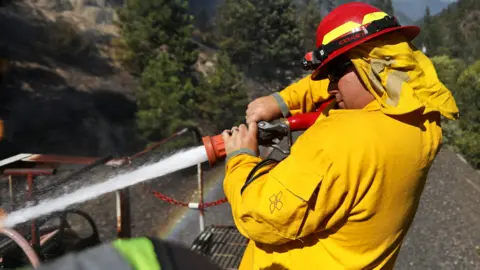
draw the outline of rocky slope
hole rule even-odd
[[[135,113],[136,107],[134,98],[135,80],[113,60],[113,47],[110,42],[119,35],[115,23],[115,8],[122,6],[123,0],[10,0],[0,7],[0,58],[5,54],[10,60],[10,70],[5,87],[0,94],[0,118],[5,121],[6,137],[0,144],[0,156],[4,157],[21,152],[53,153],[102,156],[106,153],[122,155],[139,149],[135,132]],[[212,56],[216,53],[203,45],[197,64],[198,71],[205,73],[213,67]]]
[[[102,155],[107,152],[120,154],[139,147],[134,145],[134,123],[135,103],[133,97],[134,82],[130,75],[117,67],[109,57],[109,40],[116,35],[115,28],[111,25],[113,13],[112,8],[89,5],[79,5],[79,1],[39,1],[17,1],[12,4],[0,8],[0,46],[10,61],[10,70],[5,89],[2,90],[0,104],[1,109],[0,117],[6,121],[6,139],[0,143],[2,157],[17,152],[42,152],[84,155]]]

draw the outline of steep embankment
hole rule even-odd
[[[0,117],[6,121],[6,139],[0,143],[2,157],[21,152],[59,153],[83,155],[103,155],[109,152],[115,154],[139,148],[135,146],[134,121],[135,104],[133,97],[134,82],[129,74],[114,66],[108,56],[108,42],[115,34],[113,26],[98,24],[112,19],[107,10],[87,6],[79,7],[68,6],[69,1],[16,1],[0,8],[0,44],[4,52],[10,59],[10,70],[5,89],[2,89],[0,102],[1,112]],[[63,5],[46,5],[55,2]]]

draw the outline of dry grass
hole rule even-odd
[[[49,47],[57,52],[62,55],[77,57],[81,54],[88,53],[94,48],[94,43],[87,39],[76,26],[65,18],[59,17],[51,26],[51,31],[49,31],[48,44]]]
[[[124,39],[121,37],[116,37],[111,40],[110,45],[109,52],[109,56],[112,60],[113,64],[118,67],[122,67],[125,68],[130,71],[134,69],[133,56],[132,52],[128,49],[128,47],[125,43]]]

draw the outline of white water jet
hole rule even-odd
[[[53,199],[45,200],[34,206],[21,209],[8,214],[3,220],[0,220],[0,227],[12,227],[16,225],[53,212],[62,210],[71,205],[83,202],[97,197],[104,194],[121,189],[158,177],[204,162],[208,160],[204,145],[192,148],[176,153],[153,164],[143,166],[133,171],[113,177],[106,181],[101,183],[91,185]]]

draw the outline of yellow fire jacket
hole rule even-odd
[[[288,157],[277,164],[268,164],[256,172],[256,179],[246,184],[247,177],[255,166],[261,162],[261,158],[244,153],[232,156],[227,160],[224,190],[231,205],[234,222],[241,233],[250,240],[239,269],[392,269],[404,238],[414,217],[427,176],[428,171],[441,145],[442,132],[440,124],[440,114],[454,120],[458,115],[458,110],[450,93],[438,79],[432,64],[421,52],[413,50],[406,41],[399,40],[397,45],[384,45],[378,40],[351,52],[352,61],[369,91],[375,94],[376,100],[359,110],[343,110],[333,109],[324,115],[295,142]],[[283,114],[295,114],[312,110],[315,103],[326,97],[327,81],[313,82],[307,77],[276,95],[289,110]],[[365,62],[373,62],[386,54],[393,62],[381,62],[373,68]]]

